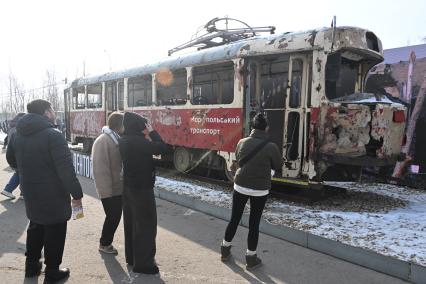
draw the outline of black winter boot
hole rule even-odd
[[[59,268],[55,269],[51,269],[47,268],[46,267],[45,274],[44,284],[48,284],[55,283],[68,277],[69,277],[70,273],[70,271],[68,268],[64,268],[60,269]]]
[[[27,259],[25,263],[25,277],[28,278],[38,276],[41,274],[42,264],[42,262],[40,261],[30,261]]]
[[[155,263],[154,265],[150,267],[134,268],[131,270],[136,273],[149,274],[154,275],[159,273],[159,269],[157,265]]]
[[[226,262],[229,258],[231,254],[230,249],[231,251],[231,246],[225,246],[221,245],[221,260],[222,262]]]
[[[249,270],[253,270],[259,267],[262,263],[261,259],[257,257],[257,254],[253,254],[255,255],[246,255],[246,269]]]

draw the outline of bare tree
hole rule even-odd
[[[58,84],[55,71],[53,69],[51,70],[47,70],[46,73],[46,80],[44,83],[45,88],[44,86],[43,92],[45,96],[46,100],[47,100],[51,103],[54,110],[61,110],[63,109],[62,104],[62,96],[59,95],[58,86]]]
[[[1,97],[1,102],[0,113],[1,111],[0,118],[0,122],[1,122],[8,119],[9,118],[9,114],[10,106],[8,97],[6,94],[2,94]]]
[[[37,95],[36,97],[36,93],[34,89],[30,90],[29,90],[27,98],[27,102],[29,102],[35,99],[36,99]]]
[[[9,108],[10,113],[15,114],[19,112],[24,112],[25,110],[25,97],[24,86],[18,82],[18,80],[10,71],[9,76],[9,102],[10,110]]]

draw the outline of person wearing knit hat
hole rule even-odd
[[[153,191],[155,180],[155,170],[153,156],[166,153],[169,149],[158,133],[154,130],[149,122],[143,117],[136,113],[130,112],[125,112],[123,120],[124,132],[119,141],[119,147],[123,163],[123,180],[124,184],[123,193],[123,215],[125,239],[125,257],[126,261],[132,268],[133,272],[148,274],[157,274],[159,270],[155,260],[156,246],[157,221],[155,195]],[[150,139],[146,139],[145,135],[148,135]]]
[[[233,194],[231,219],[228,224],[226,229],[224,238],[221,245],[221,260],[225,262],[228,260],[231,254],[231,245],[241,219],[246,203],[250,199],[249,231],[247,240],[246,265],[246,270],[253,270],[261,265],[261,260],[257,255],[256,251],[259,237],[259,224],[271,185],[271,170],[280,170],[283,164],[280,151],[276,144],[268,141],[268,122],[266,118],[262,113],[258,113],[254,117],[251,124],[252,130],[249,136],[240,140],[237,145],[235,152],[239,167],[236,171],[234,181],[234,190]]]

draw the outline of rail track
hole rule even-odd
[[[284,200],[297,203],[311,204],[338,195],[345,194],[347,189],[334,186],[326,185],[321,189],[303,189],[293,186],[286,186],[273,184],[270,193],[271,196],[281,200]],[[232,191],[233,183],[225,180],[221,180],[217,178],[220,174],[212,172],[211,177],[199,174],[200,173],[189,173],[185,174],[179,172],[174,169],[165,167],[157,167],[157,171],[160,176],[170,178],[175,178],[180,181],[197,182],[208,186],[213,184],[215,188],[220,187],[221,190]]]
[[[157,175],[164,177],[174,179],[178,181],[183,181],[197,184],[215,189],[232,192],[233,188],[233,183],[225,179],[222,173],[218,171],[205,169],[206,168],[198,168],[189,173],[182,173],[173,168],[172,164],[158,161],[157,164]],[[305,189],[291,185],[282,185],[273,183],[270,193],[271,196],[281,200],[298,203],[307,204],[313,204],[316,202],[341,194],[345,194],[346,189],[328,185],[324,185],[321,189]],[[82,155],[88,155],[83,152],[81,147],[75,146],[70,149]]]

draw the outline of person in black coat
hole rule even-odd
[[[160,136],[144,118],[136,113],[126,112],[123,119],[124,131],[119,142],[120,151],[123,162],[123,177],[124,181],[123,196],[123,213],[125,240],[125,254],[126,262],[133,267],[133,272],[148,274],[157,274],[159,270],[155,262],[156,246],[157,222],[156,205],[153,189],[155,181],[155,171],[153,155],[164,154],[168,148]],[[150,140],[145,137],[145,132],[149,136]]]
[[[45,284],[58,281],[69,276],[69,268],[59,269],[62,259],[66,236],[67,222],[71,216],[71,202],[76,206],[81,205],[82,191],[80,184],[76,177],[69,148],[62,134],[54,128],[55,114],[49,102],[44,100],[34,100],[27,105],[28,114],[22,117],[17,124],[16,133],[12,138],[7,149],[6,158],[11,167],[17,168],[24,196],[27,217],[30,221],[27,231],[25,277],[33,277],[39,275],[42,265],[40,261],[42,248],[44,247],[45,265]],[[70,196],[74,197],[72,202]]]

